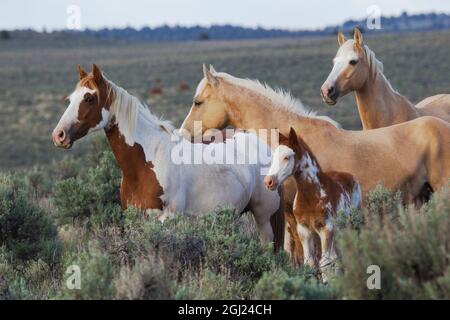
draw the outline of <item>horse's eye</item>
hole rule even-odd
[[[195,100],[194,103],[195,106],[199,106],[204,102],[200,101]]]
[[[289,159],[288,155],[287,157],[286,155],[283,160],[286,161],[290,160]]]
[[[94,97],[92,95],[88,95],[84,98],[85,102],[90,103],[92,103],[94,101]]]
[[[349,64],[353,66],[357,64],[358,61],[356,60],[351,60],[350,59]]]

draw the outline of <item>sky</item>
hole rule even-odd
[[[206,26],[213,24],[231,24],[252,27],[262,26],[268,28],[276,27],[288,29],[313,29],[341,23],[351,18],[362,18],[367,16],[366,10],[372,5],[378,5],[382,15],[398,15],[404,11],[409,13],[438,12],[450,13],[450,1],[445,0],[305,0],[161,0],[77,0],[0,0],[0,29],[16,29],[31,28],[39,30],[45,30],[65,29],[68,25],[73,25],[74,11],[67,12],[71,5],[77,5],[80,13],[76,20],[80,28],[124,27],[128,26],[139,28],[146,26],[156,26],[164,24],[189,26],[198,24]]]

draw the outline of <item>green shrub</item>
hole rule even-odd
[[[56,183],[52,200],[47,199],[54,175],[39,168],[17,174],[0,176],[0,299],[44,299],[53,298],[78,299],[278,299],[449,298],[450,278],[449,248],[450,244],[450,211],[448,191],[434,197],[431,202],[420,210],[404,209],[401,205],[401,196],[379,187],[370,195],[365,209],[352,211],[350,215],[338,214],[338,244],[342,258],[343,275],[334,276],[326,286],[318,282],[315,273],[307,268],[293,269],[285,252],[274,254],[272,245],[260,244],[251,214],[239,215],[232,210],[223,209],[198,217],[177,214],[161,223],[156,216],[131,207],[123,211],[119,204],[120,172],[111,151],[105,151],[104,140],[99,140],[97,148],[84,171],[77,172],[70,169],[78,164],[69,162],[63,180]],[[367,290],[367,265],[377,264],[381,267],[382,290]],[[69,290],[65,282],[68,276],[63,268],[70,265],[79,265],[81,273],[81,290]],[[59,236],[51,218],[59,224]],[[46,215],[46,210],[54,213],[50,216]]]
[[[274,269],[276,270],[265,272],[256,285],[253,294],[253,298],[257,299],[278,300],[295,300],[299,299],[303,300],[308,299],[336,299],[338,296],[336,291],[332,286],[320,284],[312,274],[313,273],[303,272],[289,273],[285,271]]]
[[[385,218],[392,219],[396,219],[398,213],[398,209],[402,206],[402,197],[400,191],[394,192],[388,190],[381,185],[378,185],[375,189],[370,192],[368,198],[366,208],[368,214],[372,217],[377,217],[382,220]]]
[[[207,269],[202,271],[198,274],[196,273],[193,275],[188,275],[178,287],[175,297],[175,299],[185,300],[188,299],[194,300],[209,299],[224,300],[239,299],[243,299],[245,290],[243,288],[241,283],[232,280],[226,270],[222,270],[222,273],[217,274]]]
[[[53,179],[57,181],[63,180],[74,177],[77,177],[82,170],[82,167],[80,161],[70,156],[64,156],[61,160],[53,162],[51,166],[48,170]]]
[[[40,259],[51,265],[57,263],[61,249],[61,245],[57,238],[57,231],[55,226],[45,212],[30,201],[21,184],[17,182],[16,177],[9,175],[2,175],[0,178],[0,246],[5,247],[13,258],[23,262],[34,259]]]
[[[277,265],[288,264],[288,257],[283,253],[274,256],[272,245],[262,245],[255,236],[241,232],[242,217],[231,210],[221,210],[197,218],[183,215],[177,215],[173,218],[167,220],[163,223],[157,221],[155,217],[151,217],[144,224],[144,233],[149,235],[148,241],[167,259],[166,264],[171,265],[175,264],[182,270],[197,270],[200,266],[208,268],[212,272],[219,273],[223,270],[227,270],[232,280],[246,282],[249,286],[266,271]]]
[[[350,299],[450,299],[450,203],[449,190],[445,191],[439,194],[435,194],[430,203],[420,210],[400,208],[392,205],[386,214],[396,219],[379,219],[378,211],[384,206],[369,206],[369,210],[364,213],[365,224],[360,230],[348,229],[342,231],[339,240],[339,247],[342,254],[342,261],[344,274],[337,280],[343,295]],[[366,268],[371,265],[376,265],[380,267],[381,273],[381,289],[368,290],[366,283],[368,276]],[[390,197],[383,193],[384,203],[395,203],[398,199],[395,194]]]
[[[94,168],[88,170],[85,176],[72,177],[57,183],[54,191],[55,218],[60,225],[74,223],[78,223],[82,224],[87,222],[103,224],[113,222],[121,219],[120,200],[119,190],[121,173],[117,166],[114,156],[111,151],[104,151],[100,157],[98,165]]]
[[[26,173],[25,177],[27,186],[32,192],[33,197],[36,199],[42,198],[48,195],[51,189],[48,182],[42,169],[37,167],[35,167]]]
[[[133,266],[125,266],[121,269],[119,278],[115,283],[115,287],[117,288],[116,299],[151,300],[171,299],[173,296],[172,290],[174,285],[168,271],[161,260],[151,254],[147,257],[138,259]]]
[[[59,298],[68,299],[75,299],[88,300],[93,299],[97,300],[104,299],[112,299],[115,295],[116,291],[114,286],[115,268],[108,255],[100,250],[97,243],[91,242],[86,249],[80,252],[76,252],[68,253],[66,260],[66,267],[73,265],[79,266],[80,270],[80,289],[68,289],[65,282],[62,284],[62,294]]]
[[[54,194],[55,216],[56,221],[61,225],[82,221],[89,217],[94,210],[96,205],[94,196],[86,185],[82,179],[72,177],[56,184]]]
[[[342,210],[337,213],[336,220],[336,224],[339,230],[340,229],[346,228],[359,229],[364,223],[364,217],[362,212],[360,209],[352,208],[349,213],[346,213]]]

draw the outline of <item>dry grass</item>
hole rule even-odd
[[[70,41],[62,39],[51,42],[26,42],[14,40],[0,42],[0,169],[13,169],[47,163],[68,153],[54,149],[49,135],[66,107],[61,98],[72,90],[77,80],[76,64],[81,64],[88,68],[94,61],[103,68],[109,77],[148,103],[154,112],[167,118],[179,125],[189,109],[195,88],[202,75],[200,66],[204,63],[212,63],[217,69],[242,77],[257,78],[272,85],[289,89],[306,104],[323,114],[327,114],[342,123],[346,129],[359,129],[360,124],[354,103],[354,97],[350,95],[333,108],[328,107],[320,100],[319,89],[331,69],[331,60],[337,49],[336,38],[330,38],[207,42],[189,42],[169,44],[157,44],[114,42]],[[369,45],[384,63],[386,73],[394,87],[414,101],[437,93],[448,92],[450,87],[448,50],[450,45],[450,32],[386,35],[366,39]],[[75,156],[86,153],[87,143],[79,143],[69,153]],[[150,88],[161,87],[163,95],[151,95]],[[189,84],[190,90],[179,90],[180,81]]]

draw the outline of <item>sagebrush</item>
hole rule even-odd
[[[372,192],[365,207],[346,216],[338,215],[338,244],[343,272],[332,278],[326,286],[318,280],[314,271],[307,268],[293,268],[286,253],[274,253],[272,245],[260,245],[251,215],[240,215],[228,208],[196,218],[178,214],[162,223],[152,215],[147,216],[135,208],[122,210],[119,199],[120,171],[113,156],[102,139],[95,139],[91,153],[82,162],[68,157],[48,167],[38,167],[14,174],[1,174],[0,179],[0,298],[5,299],[425,299],[448,299],[450,290],[450,199],[448,189],[435,195],[429,203],[419,210],[402,206],[399,193],[393,194],[381,186]],[[369,290],[366,285],[368,265],[378,265],[381,269],[381,290]],[[81,290],[68,290],[66,268],[71,265],[78,265],[81,271]]]

